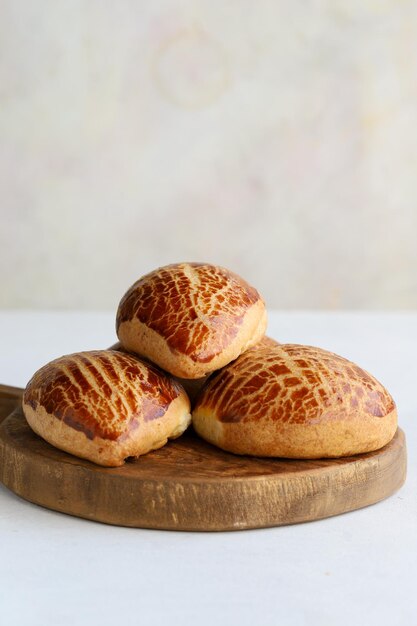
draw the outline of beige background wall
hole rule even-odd
[[[409,308],[417,306],[417,5],[416,1],[272,1],[262,0],[118,1],[1,0],[0,7],[0,260],[2,275],[0,307],[114,308],[128,284],[155,266],[179,260],[206,260],[229,266],[259,287],[272,308]]]

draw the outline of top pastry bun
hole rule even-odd
[[[122,298],[117,311],[116,330],[119,340],[126,349],[147,358],[175,376],[191,379],[200,378],[226,365],[262,339],[266,331],[267,317],[264,301],[257,291],[236,274],[224,268],[204,263],[179,263],[160,268],[144,276],[134,283]]]

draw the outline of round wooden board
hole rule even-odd
[[[160,529],[207,531],[233,530],[268,527],[315,520],[357,509],[378,502],[395,492],[404,482],[406,474],[406,450],[404,433],[399,429],[393,440],[380,451],[342,459],[307,461],[255,458],[232,455],[207,444],[191,431],[160,449],[118,468],[103,468],[55,449],[31,431],[19,406],[7,415],[12,406],[20,404],[22,390],[0,387],[0,454],[0,480],[10,489],[23,498],[51,509],[87,519],[124,526]]]

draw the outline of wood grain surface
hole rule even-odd
[[[404,433],[399,429],[391,442],[379,451],[341,459],[307,461],[253,458],[226,453],[201,440],[191,431],[160,449],[118,468],[103,468],[55,449],[32,432],[26,422],[20,406],[22,389],[0,386],[0,480],[11,490],[25,499],[51,509],[92,520],[124,526],[161,529],[210,531],[233,530],[268,527],[315,520],[354,510],[377,502],[391,495],[404,484],[406,473],[406,449]]]

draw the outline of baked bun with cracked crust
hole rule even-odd
[[[323,349],[293,344],[284,344],[246,352],[210,379],[197,400],[192,416],[194,427],[198,434],[211,443],[232,453],[262,456],[307,459],[348,456],[377,450],[387,444],[394,436],[397,426],[397,414],[395,404],[389,393],[375,378],[352,362]]]
[[[103,466],[121,466],[127,457],[136,457],[163,446],[169,438],[175,438],[182,434],[190,422],[190,404],[186,393],[178,383],[157,369],[127,354],[108,350],[75,353],[60,357],[39,369],[28,383],[23,398],[23,410],[29,426],[40,436],[55,447]]]
[[[257,343],[265,333],[267,320],[265,304],[258,292],[237,275],[221,267],[200,263],[181,263],[163,267],[144,276],[135,283],[122,298],[117,312],[116,329],[119,340],[126,349],[147,358],[175,376],[191,379],[200,378],[222,367],[239,356],[243,352]]]

